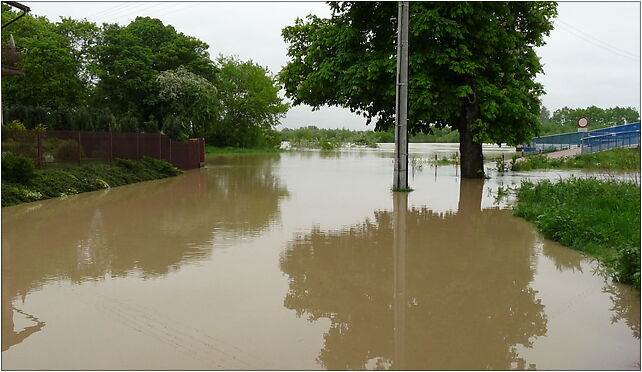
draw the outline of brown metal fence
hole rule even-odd
[[[110,162],[117,158],[140,159],[145,156],[164,160],[169,162],[176,167],[184,170],[198,168],[204,164],[204,138],[191,139],[187,142],[177,142],[162,134],[109,132],[13,130],[2,128],[2,152],[9,152],[32,159],[40,167],[56,163]]]

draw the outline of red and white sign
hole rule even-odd
[[[586,117],[582,117],[578,120],[578,122],[577,124],[579,128],[587,128],[587,127],[589,123],[589,119]]]

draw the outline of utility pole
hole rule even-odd
[[[409,8],[409,2],[405,1],[400,1],[398,7],[398,25],[397,58],[396,97],[395,140],[395,154],[394,175],[393,190],[408,190],[408,141],[407,118],[408,84],[408,30]]]

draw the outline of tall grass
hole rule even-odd
[[[526,161],[514,162],[511,169],[514,171],[523,171],[535,169],[553,169],[557,168],[566,169],[627,170],[640,170],[640,150],[636,148],[620,148],[612,150],[581,155],[569,158],[550,159],[543,155],[534,155],[526,157]]]
[[[555,240],[568,247],[585,252],[599,259],[612,269],[614,278],[619,281],[632,284],[636,288],[640,289],[640,186],[625,182],[607,180],[570,178],[554,184],[547,180],[538,183],[524,182],[517,191],[518,204],[514,209],[515,214],[534,223],[546,237]]]

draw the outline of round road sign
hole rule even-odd
[[[586,117],[581,117],[578,121],[578,127],[581,128],[585,128],[587,127],[589,123],[589,119]]]

